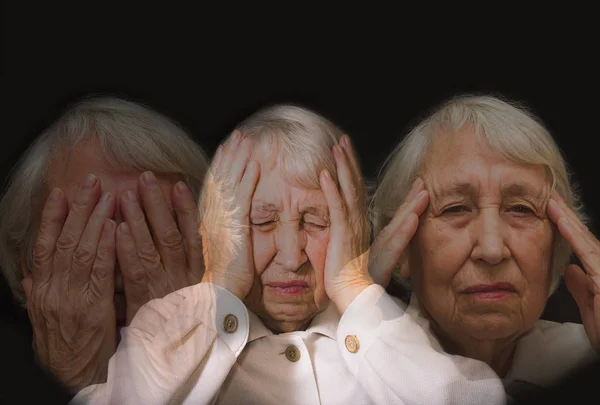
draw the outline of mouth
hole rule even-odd
[[[471,286],[461,291],[461,293],[472,297],[476,299],[486,299],[490,300],[501,299],[518,292],[514,285],[510,283],[506,283],[501,283],[480,284]]]
[[[266,286],[270,288],[274,293],[284,295],[292,295],[304,293],[309,287],[307,282],[297,280],[296,281],[286,282],[278,283],[280,282],[275,282],[267,283]]]

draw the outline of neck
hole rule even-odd
[[[510,368],[518,340],[517,338],[511,337],[504,339],[478,339],[468,336],[462,335],[457,338],[456,336],[450,337],[434,327],[435,332],[439,339],[442,346],[447,353],[459,355],[482,361],[489,365],[500,378],[504,378]]]

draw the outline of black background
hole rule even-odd
[[[489,19],[497,11],[486,11],[480,17],[461,14],[458,18],[441,13],[440,22],[431,17],[432,10],[414,12],[403,9],[329,10],[299,3],[262,10],[241,10],[237,4],[221,3],[225,11],[199,4],[182,6],[144,3],[128,7],[104,2],[42,5],[15,1],[4,3],[3,48],[1,93],[3,100],[1,166],[3,180],[31,140],[72,100],[91,93],[107,93],[141,101],[178,121],[196,138],[210,156],[235,123],[266,103],[291,102],[303,104],[329,117],[350,134],[358,150],[365,174],[373,178],[384,159],[407,131],[428,109],[452,94],[467,92],[491,93],[521,101],[543,120],[560,145],[581,187],[583,200],[592,219],[592,230],[597,230],[600,195],[597,189],[598,80],[596,31],[585,21],[585,10],[573,18],[564,13],[558,19],[518,17],[516,12],[494,24]],[[29,344],[24,315],[15,307],[3,283],[0,304],[2,319],[12,324],[19,338],[19,350],[12,351],[13,362],[28,365],[29,357],[23,357]],[[560,300],[554,298],[551,316],[556,320],[577,320],[577,311],[566,295]],[[516,32],[516,25],[524,27],[528,33]]]

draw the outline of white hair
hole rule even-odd
[[[491,96],[462,95],[446,101],[410,131],[389,156],[379,172],[379,184],[371,202],[371,213],[375,234],[379,233],[391,220],[395,212],[404,200],[412,184],[422,169],[434,140],[440,133],[455,133],[465,126],[471,126],[483,146],[511,161],[520,164],[531,164],[544,166],[552,178],[552,186],[583,222],[587,221],[571,175],[559,148],[548,131],[540,121],[523,106]],[[555,291],[573,252],[567,241],[559,234],[554,246],[552,276],[549,294]],[[404,282],[400,279],[396,273],[394,279]]]
[[[306,108],[289,104],[279,104],[264,108],[254,113],[234,127],[253,142],[253,149],[264,151],[266,155],[273,158],[281,174],[287,181],[308,189],[320,189],[319,175],[323,169],[327,169],[337,183],[336,166],[331,147],[337,144],[344,132],[329,120]],[[203,235],[203,248],[207,268],[211,266],[211,261],[225,267],[239,247],[241,239],[241,231],[244,225],[234,220],[237,206],[234,196],[222,191],[220,182],[225,179],[213,181],[211,172],[202,193],[200,205],[201,228]]]
[[[31,267],[34,241],[36,230],[35,218],[40,213],[49,190],[49,175],[57,157],[63,158],[79,144],[92,140],[98,141],[99,152],[111,167],[133,172],[151,171],[163,174],[180,174],[195,197],[199,197],[205,175],[208,169],[208,159],[204,152],[182,128],[165,116],[139,103],[112,97],[91,97],[79,101],[72,106],[40,135],[28,149],[13,170],[0,205],[0,265],[14,296],[22,304],[26,303],[21,283],[23,276],[21,264],[24,253],[27,267]]]

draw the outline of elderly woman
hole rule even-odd
[[[404,313],[404,309],[370,278],[367,267],[369,226],[362,177],[349,138],[328,120],[306,109],[286,104],[263,109],[242,122],[216,153],[201,204],[201,224],[206,270],[203,282],[146,304],[123,332],[123,339],[110,365],[108,383],[83,390],[73,401],[79,403],[210,404],[456,404],[504,403],[505,395],[500,381],[485,363],[440,352],[431,347],[424,331]]]
[[[201,149],[186,132],[165,116],[141,104],[113,97],[90,97],[73,104],[34,141],[13,172],[0,204],[0,265],[16,300],[26,307],[33,331],[34,349],[41,365],[73,393],[88,385],[106,381],[108,361],[116,349],[118,328],[129,323],[139,308],[148,301],[200,281],[203,275],[201,243],[197,234],[197,201],[208,166],[208,160]]]
[[[600,243],[584,225],[580,207],[559,149],[546,129],[532,116],[522,109],[493,97],[464,96],[449,100],[413,129],[389,157],[373,201],[375,229],[380,235],[373,245],[370,272],[379,283],[387,285],[393,268],[399,268],[401,277],[410,277],[412,292],[408,311],[446,351],[484,361],[503,379],[508,389],[524,382],[547,387],[576,367],[594,358],[600,347]],[[584,324],[559,324],[539,319],[548,298],[556,288],[565,270],[566,282],[580,309]],[[580,259],[588,274],[569,262],[571,247]],[[387,235],[401,227],[405,236],[394,240]]]

